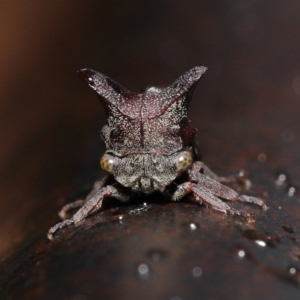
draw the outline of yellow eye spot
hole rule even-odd
[[[112,173],[113,172],[114,158],[111,156],[107,154],[104,154],[101,159],[100,162],[101,168],[106,171],[110,173]]]
[[[191,152],[187,151],[182,151],[184,152],[179,153],[176,158],[176,162],[177,170],[179,173],[185,171],[190,168],[193,162],[192,156]]]

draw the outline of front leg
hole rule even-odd
[[[67,219],[67,217],[70,211],[74,209],[82,207],[88,200],[94,197],[99,190],[107,184],[111,176],[109,175],[108,175],[103,178],[99,180],[98,180],[94,183],[93,188],[86,197],[85,200],[81,199],[75,201],[64,205],[58,214],[61,219]]]
[[[236,176],[231,175],[229,176],[219,176],[209,169],[203,162],[199,161],[195,161],[192,166],[192,170],[195,171],[199,172],[212,179],[218,182],[223,183],[234,183],[241,182],[241,179]],[[248,188],[251,186],[251,182],[248,179],[243,182],[243,187],[244,185],[247,189]]]
[[[201,205],[203,203],[215,210],[220,211],[226,214],[228,213],[233,215],[237,215],[243,217],[249,222],[254,222],[255,218],[250,214],[244,212],[230,207],[225,203],[221,200],[215,196],[207,189],[199,184],[190,182],[186,182],[178,186],[177,189],[173,195],[172,200],[177,201],[183,197],[188,194],[194,194],[196,201],[200,202]]]
[[[47,235],[50,240],[53,239],[53,235],[58,231],[72,224],[77,224],[84,219],[101,208],[104,197],[114,197],[120,200],[124,201],[128,200],[128,196],[122,193],[115,187],[111,185],[107,185],[96,192],[92,198],[88,199],[82,207],[69,219],[67,219],[57,224],[50,228]]]
[[[264,201],[258,198],[251,196],[244,195],[240,195],[232,189],[198,172],[194,170],[190,170],[189,173],[189,178],[191,182],[196,182],[196,183],[204,188],[214,195],[218,197],[220,197],[230,201],[236,201],[254,204],[259,206],[266,211],[267,207],[267,206]]]

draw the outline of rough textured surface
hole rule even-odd
[[[131,0],[125,5],[117,1],[95,1],[75,2],[31,1],[33,5],[6,3],[1,12],[1,42],[0,57],[1,89],[0,130],[1,138],[0,157],[0,252],[2,263],[0,273],[1,297],[5,299],[51,299],[55,297],[67,299],[177,299],[296,299],[299,294],[300,245],[299,224],[300,207],[298,189],[300,178],[299,100],[300,78],[299,1],[270,1],[186,1],[182,4],[171,1],[142,2]],[[190,117],[195,127],[199,128],[198,141],[202,159],[219,175],[234,174],[244,168],[252,182],[250,193],[264,197],[270,207],[266,213],[249,206],[248,210],[257,216],[256,226],[250,227],[239,219],[209,211],[193,203],[169,203],[154,199],[139,199],[127,206],[108,202],[104,210],[76,231],[68,230],[53,244],[46,239],[47,228],[59,220],[56,213],[63,204],[80,196],[96,178],[99,162],[105,146],[99,146],[99,130],[104,114],[94,96],[78,81],[76,70],[89,66],[102,71],[134,91],[146,85],[165,86],[175,77],[191,67],[198,64],[208,66],[210,71],[200,84],[202,88],[195,92]],[[142,205],[148,203],[148,209]]]
[[[105,179],[95,182],[94,187],[85,199],[79,199],[74,202],[66,204],[59,213],[63,220],[49,229],[48,236],[51,241],[57,232],[71,225],[76,225],[101,209],[104,200],[110,201],[106,198],[116,198],[123,202],[128,202],[135,196],[143,197],[143,193],[149,195],[158,191],[168,197],[170,201],[178,201],[189,195],[201,204],[215,210],[240,216],[250,222],[254,222],[255,218],[250,214],[238,209],[232,208],[222,201],[222,198],[231,201],[237,201],[255,204],[266,210],[267,206],[263,200],[254,196],[238,195],[234,190],[222,185],[222,182],[239,182],[239,178],[233,176],[229,179],[217,176],[202,162],[198,160],[196,142],[196,130],[188,119],[188,105],[191,100],[193,90],[207,68],[197,66],[181,75],[170,87],[162,89],[152,87],[139,94],[131,93],[108,77],[98,72],[88,69],[83,69],[78,72],[81,78],[89,84],[97,93],[105,105],[107,117],[107,123],[102,130],[102,135],[106,145],[106,150],[100,161],[101,168],[110,174],[110,180]],[[79,209],[72,216],[68,216],[75,208]],[[249,187],[250,183],[247,178],[244,186]]]

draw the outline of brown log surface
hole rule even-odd
[[[300,178],[300,3],[296,1],[218,1],[212,0],[174,2],[170,1],[84,1],[61,2],[33,0],[25,3],[8,2],[1,8],[0,47],[0,257],[0,299],[71,299],[76,300],[99,299],[297,299],[300,292],[300,200],[298,190]],[[158,196],[141,197],[126,205],[111,201],[98,213],[76,228],[66,228],[53,242],[46,239],[47,229],[59,221],[57,213],[64,203],[74,200],[86,193],[99,173],[99,159],[105,148],[99,138],[99,130],[105,121],[103,109],[92,92],[76,76],[76,70],[86,67],[101,71],[133,91],[150,85],[165,86],[194,65],[206,65],[209,69],[197,88],[191,105],[190,118],[198,130],[199,147],[205,163],[220,176],[232,175],[244,169],[252,183],[249,190],[234,186],[242,193],[264,198],[270,208],[265,212],[253,206],[228,203],[254,214],[258,221],[251,225],[238,218],[217,213],[191,202],[170,203]],[[287,178],[280,186],[276,180],[279,174],[285,174]]]

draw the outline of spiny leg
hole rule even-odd
[[[204,203],[208,206],[215,210],[220,211],[224,213],[229,213],[233,215],[237,215],[243,217],[249,222],[253,222],[255,221],[254,217],[250,214],[230,207],[225,203],[221,200],[215,196],[208,190],[204,187],[195,183],[187,182],[178,186],[177,189],[173,195],[172,200],[176,201],[186,195],[191,193],[196,197],[196,201],[200,201],[200,204]]]
[[[110,176],[109,174],[108,176],[106,176],[100,180],[98,180],[94,183],[93,188],[86,197],[85,200],[82,199],[74,201],[74,202],[64,205],[58,214],[61,219],[67,219],[68,215],[68,213],[72,210],[83,206],[85,202],[86,202],[94,196],[101,188],[105,186],[106,183]]]
[[[65,219],[67,218],[68,213],[72,210],[76,208],[82,207],[86,201],[87,200],[76,200],[76,201],[69,203],[63,206],[61,210],[60,210],[58,214],[60,218],[64,220]]]
[[[239,195],[237,199],[236,200],[240,202],[242,202],[254,204],[259,206],[262,207],[263,210],[267,210],[268,208],[264,201],[258,198],[251,196],[243,195]]]
[[[195,161],[192,166],[192,170],[199,172],[212,179],[218,182],[223,183],[241,183],[241,179],[237,176],[229,175],[231,176],[219,176],[209,169],[203,162],[199,161]],[[248,188],[252,185],[251,184],[250,180],[246,179],[243,183],[242,185]]]
[[[114,186],[109,185],[104,187],[97,191],[93,197],[86,201],[84,205],[69,219],[67,219],[55,225],[49,229],[48,233],[48,237],[50,240],[53,239],[53,235],[58,231],[72,224],[76,224],[83,220],[96,211],[101,208],[104,197],[114,197],[120,200],[124,201],[128,200],[128,196],[123,194]]]
[[[217,175],[206,166],[203,162],[199,161],[195,161],[192,166],[192,170],[196,171],[205,175],[212,179],[217,181],[220,182],[220,177]]]
[[[258,198],[251,196],[244,195],[240,195],[230,188],[192,169],[189,173],[190,180],[197,183],[202,186],[216,196],[219,197],[232,201],[236,201],[249,203],[257,205],[261,207],[265,210],[267,207],[264,201]]]

